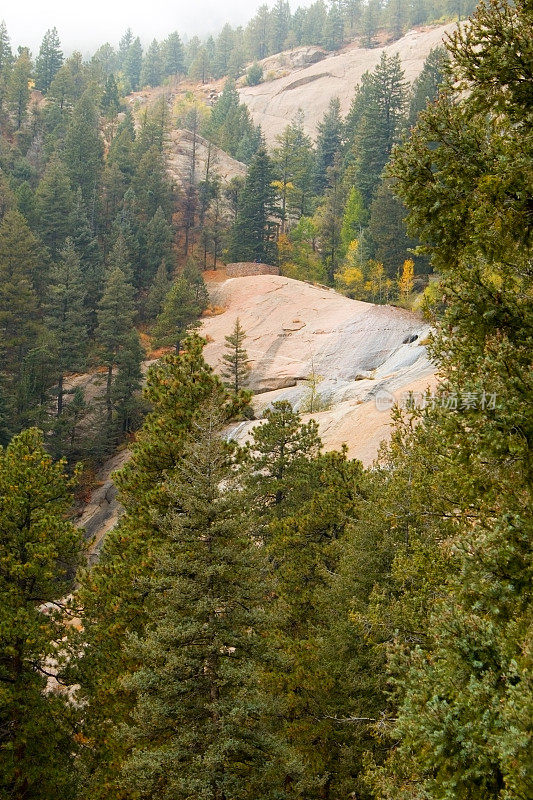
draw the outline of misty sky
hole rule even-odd
[[[129,25],[145,44],[155,37],[160,39],[173,30],[177,30],[183,35],[205,34],[218,31],[226,21],[233,25],[242,24],[252,17],[257,9],[265,0],[142,0],[86,0],[82,3],[69,0],[5,0],[0,7],[0,19],[5,19],[13,46],[27,43],[35,53],[46,30],[56,25],[66,54],[76,49],[81,50],[84,54],[106,41],[116,44],[124,31]],[[310,5],[314,0],[291,0],[291,8]],[[274,5],[274,0],[266,0],[269,6]]]

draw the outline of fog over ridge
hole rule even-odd
[[[65,0],[49,0],[44,3],[37,0],[30,0],[22,5],[12,0],[8,0],[0,10],[0,20],[5,20],[13,47],[28,45],[35,54],[47,29],[56,26],[66,55],[77,49],[86,54],[91,52],[106,41],[116,46],[126,27],[130,27],[145,45],[155,38],[162,39],[175,29],[185,38],[200,35],[216,34],[227,21],[233,26],[244,25],[251,19],[261,5],[274,6],[274,0],[227,0],[223,3],[218,0],[153,0],[149,3],[138,0],[117,0],[112,3],[96,0],[89,4],[74,4]],[[291,9],[311,5],[314,0],[290,0]]]

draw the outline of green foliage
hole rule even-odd
[[[205,307],[199,301],[194,287],[183,275],[173,283],[163,302],[161,311],[156,320],[152,331],[156,347],[174,347],[179,352],[182,341],[193,326],[197,327],[200,315]]]
[[[124,782],[140,798],[186,798],[197,792],[208,798],[227,796],[239,798],[278,797],[281,790],[280,749],[273,732],[275,706],[260,684],[265,664],[273,659],[266,637],[268,631],[267,602],[268,586],[263,552],[251,542],[242,495],[231,490],[233,471],[227,446],[218,433],[225,420],[213,403],[199,407],[200,414],[185,445],[184,458],[174,473],[169,499],[173,510],[161,523],[162,544],[155,553],[153,577],[146,588],[153,600],[152,623],[144,636],[131,638],[128,655],[140,666],[125,681],[135,700],[133,721],[124,733],[133,751],[123,766]],[[180,719],[177,728],[171,721]]]
[[[364,76],[353,110],[356,115],[354,134],[354,181],[363,198],[364,204],[368,208],[379,184],[382,172],[389,158],[394,144],[398,142],[404,126],[407,95],[403,72],[398,54],[390,57],[383,53],[380,61],[374,72]]]
[[[265,149],[261,148],[254,157],[250,165],[244,186],[239,197],[237,214],[232,234],[230,248],[230,258],[234,261],[260,261],[264,263],[274,263],[276,259],[276,245],[274,240],[270,216],[274,207],[274,191],[272,185],[273,173],[271,160]]]
[[[65,139],[64,161],[67,167],[73,188],[80,188],[84,199],[88,206],[94,205],[97,196],[102,168],[103,144],[100,137],[98,116],[92,90],[87,88],[74,108]]]
[[[263,68],[259,64],[255,63],[250,66],[246,73],[246,82],[248,86],[255,86],[261,83],[263,79]]]
[[[340,102],[338,98],[332,98],[323,120],[319,123],[316,150],[316,159],[314,188],[316,194],[321,194],[328,185],[328,171],[334,164],[341,147],[343,139],[343,125],[340,113]]]
[[[223,361],[222,374],[225,379],[225,384],[233,393],[237,397],[241,391],[246,386],[251,368],[247,353],[244,344],[247,335],[241,326],[239,318],[237,317],[232,333],[225,337],[226,345],[226,351],[222,358]]]
[[[57,264],[52,270],[47,307],[46,324],[53,338],[54,358],[54,365],[58,378],[58,393],[57,412],[59,417],[63,409],[63,382],[65,371],[81,371],[85,364],[87,341],[87,317],[84,305],[85,295],[80,260],[77,254],[72,240],[68,239]]]
[[[0,547],[0,586],[2,597],[0,616],[1,687],[0,694],[0,792],[2,796],[69,800],[75,791],[76,777],[73,760],[74,746],[71,738],[72,712],[63,694],[45,691],[52,661],[60,658],[59,647],[65,632],[61,603],[56,602],[72,588],[74,573],[80,558],[80,533],[67,518],[71,503],[72,482],[66,476],[64,462],[53,462],[44,449],[42,435],[34,428],[15,437],[5,450],[0,450],[0,481],[2,541]]]
[[[60,43],[57,30],[55,27],[46,32],[41,45],[40,50],[35,63],[35,82],[36,88],[46,94],[49,89],[56,74],[62,65],[63,61],[63,55],[60,48]]]
[[[248,482],[254,509],[260,509],[263,526],[269,516],[281,517],[285,514],[288,503],[296,504],[298,497],[309,490],[308,481],[309,465],[317,456],[321,448],[317,423],[313,420],[303,425],[298,415],[287,401],[277,401],[264,413],[264,422],[253,429],[251,442],[247,447],[247,462],[253,473]]]
[[[32,65],[30,56],[27,48],[23,48],[14,64],[10,74],[7,93],[8,104],[15,121],[16,130],[20,129],[25,119],[30,97],[30,93],[29,84],[32,72]]]

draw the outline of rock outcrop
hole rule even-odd
[[[245,177],[247,170],[246,165],[235,159],[197,134],[196,139],[190,131],[183,129],[175,129],[170,132],[168,147],[168,168],[172,177],[179,185],[183,186],[189,184],[193,162],[193,150],[195,151],[194,164],[194,183],[205,180],[208,166],[212,176],[215,172],[220,178],[223,184],[227,184],[235,177]]]
[[[247,336],[246,347],[251,364],[250,388],[259,394],[253,400],[258,417],[274,400],[287,399],[298,409],[322,408],[311,415],[318,420],[326,449],[336,449],[346,442],[351,455],[369,464],[375,459],[381,440],[388,437],[391,405],[410,391],[422,392],[437,381],[423,343],[428,333],[428,326],[414,314],[391,306],[377,306],[343,297],[331,289],[272,275],[232,278],[210,287],[212,302],[225,312],[203,320],[202,333],[209,340],[204,355],[216,371],[221,368],[226,336],[231,332],[238,316]],[[231,434],[239,441],[244,442],[255,422],[236,425]]]
[[[412,30],[399,40],[385,46],[368,49],[352,44],[337,53],[325,55],[319,48],[301,48],[266,59],[262,63],[266,78],[271,73],[276,76],[274,80],[267,80],[259,85],[240,89],[241,100],[247,105],[256,124],[260,124],[269,144],[273,144],[277,135],[292,121],[299,110],[303,112],[305,130],[312,138],[316,138],[316,126],[324,115],[332,98],[339,97],[343,116],[347,114],[356,88],[365,72],[375,69],[384,51],[389,55],[399,53],[407,81],[412,82],[420,72],[430,50],[441,44],[444,36],[455,28],[455,23],[442,26],[430,27],[419,30]],[[313,63],[305,64],[306,50],[314,51],[307,56]]]

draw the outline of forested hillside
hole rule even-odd
[[[7,28],[0,24],[0,776],[1,800],[526,800],[533,795],[531,656],[532,404],[533,11],[529,0],[465,2],[319,2],[293,11],[280,0],[270,9],[264,5],[245,28],[224,27],[215,38],[183,40],[177,32],[146,47],[129,28],[116,48],[107,42],[86,59],[76,50],[66,58],[56,28],[48,30],[38,53],[12,46]],[[278,292],[285,277],[307,282],[305,297],[320,303],[318,285],[382,307],[384,336],[371,356],[394,383],[403,367],[386,341],[392,319],[402,317],[403,345],[413,344],[411,324],[432,326],[426,345],[439,377],[439,386],[394,408],[392,433],[370,468],[350,457],[347,447],[326,452],[314,416],[324,410],[314,356],[295,409],[286,397],[257,402],[252,393],[269,382],[251,351],[259,325],[249,308],[217,342],[220,291],[212,291],[230,261],[281,274],[267,291]],[[354,88],[348,116],[334,96],[312,139],[298,113],[269,147],[238,91],[270,79],[259,61],[303,45],[330,51],[395,43],[412,25],[464,20],[427,59],[413,84],[406,82],[400,57],[388,48]],[[124,514],[106,535],[96,563],[87,565],[87,541],[76,523],[104,461],[127,446],[132,457],[112,476]],[[336,374],[336,341],[350,350],[348,316],[324,321],[319,308],[313,312],[334,351],[323,350],[324,371],[339,397],[352,397],[356,380],[374,381],[376,372]],[[292,315],[262,348],[270,371],[287,335],[306,324]],[[351,345],[360,355],[365,337],[363,312]],[[216,373],[204,358],[205,345],[219,354]],[[237,423],[246,427],[247,438],[231,438]]]

